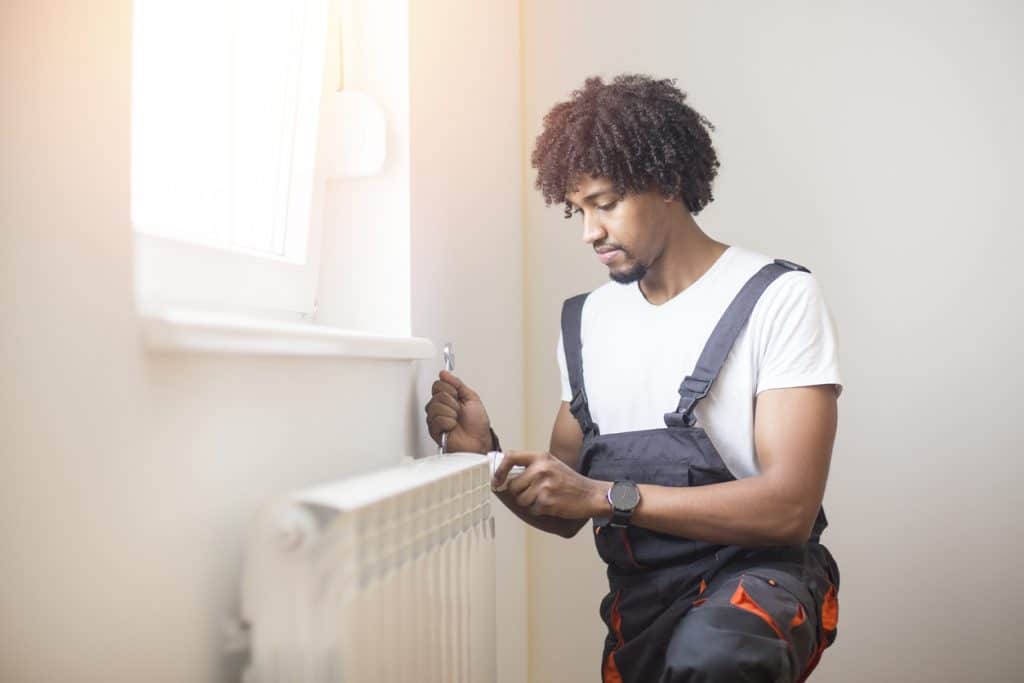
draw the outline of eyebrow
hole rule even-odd
[[[610,187],[593,192],[582,199],[584,203],[585,203],[601,195],[614,192],[614,188]],[[575,205],[575,204],[567,199],[568,203]]]

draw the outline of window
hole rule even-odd
[[[320,230],[325,180],[317,165],[317,145],[324,80],[329,0],[265,0],[256,4],[233,0],[135,0],[133,22],[131,219],[136,233],[136,289],[142,302],[200,305],[204,308],[277,314],[284,317],[310,317],[315,308]]]

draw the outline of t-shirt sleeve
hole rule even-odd
[[[841,395],[842,389],[838,355],[838,335],[832,316],[816,279],[809,273],[795,272],[782,275],[765,293],[764,308],[759,313],[759,335],[758,344],[759,361],[755,395],[769,389],[828,384],[835,384],[837,397]]]
[[[561,389],[561,400],[568,402],[572,400],[572,391],[567,369],[567,365],[562,334],[560,331],[556,353],[560,373]]]

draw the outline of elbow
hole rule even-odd
[[[793,505],[784,515],[780,523],[775,527],[776,531],[774,542],[780,545],[802,545],[807,543],[812,533],[817,515],[817,507],[813,511],[802,505]]]
[[[805,529],[802,527],[794,531],[789,531],[784,534],[780,534],[777,540],[778,545],[789,546],[802,545],[806,543],[810,537],[810,529]]]

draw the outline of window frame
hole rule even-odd
[[[182,306],[207,310],[241,313],[276,319],[310,321],[315,317],[326,200],[327,171],[324,161],[327,98],[335,91],[336,77],[329,63],[337,33],[332,24],[336,19],[335,0],[309,0],[306,30],[311,26],[321,27],[306,35],[313,36],[302,48],[303,64],[312,59],[319,88],[310,132],[315,137],[308,148],[312,150],[303,168],[290,168],[287,195],[290,209],[303,197],[300,193],[309,192],[308,219],[302,227],[289,220],[286,242],[304,253],[302,258],[292,258],[237,246],[215,245],[180,238],[150,229],[132,219],[135,264],[134,273],[136,301],[140,310]],[[293,143],[289,158],[293,164],[296,156]],[[300,92],[295,107],[303,106],[303,96]],[[306,235],[297,235],[291,231],[304,228]],[[307,90],[306,101],[312,99]]]

